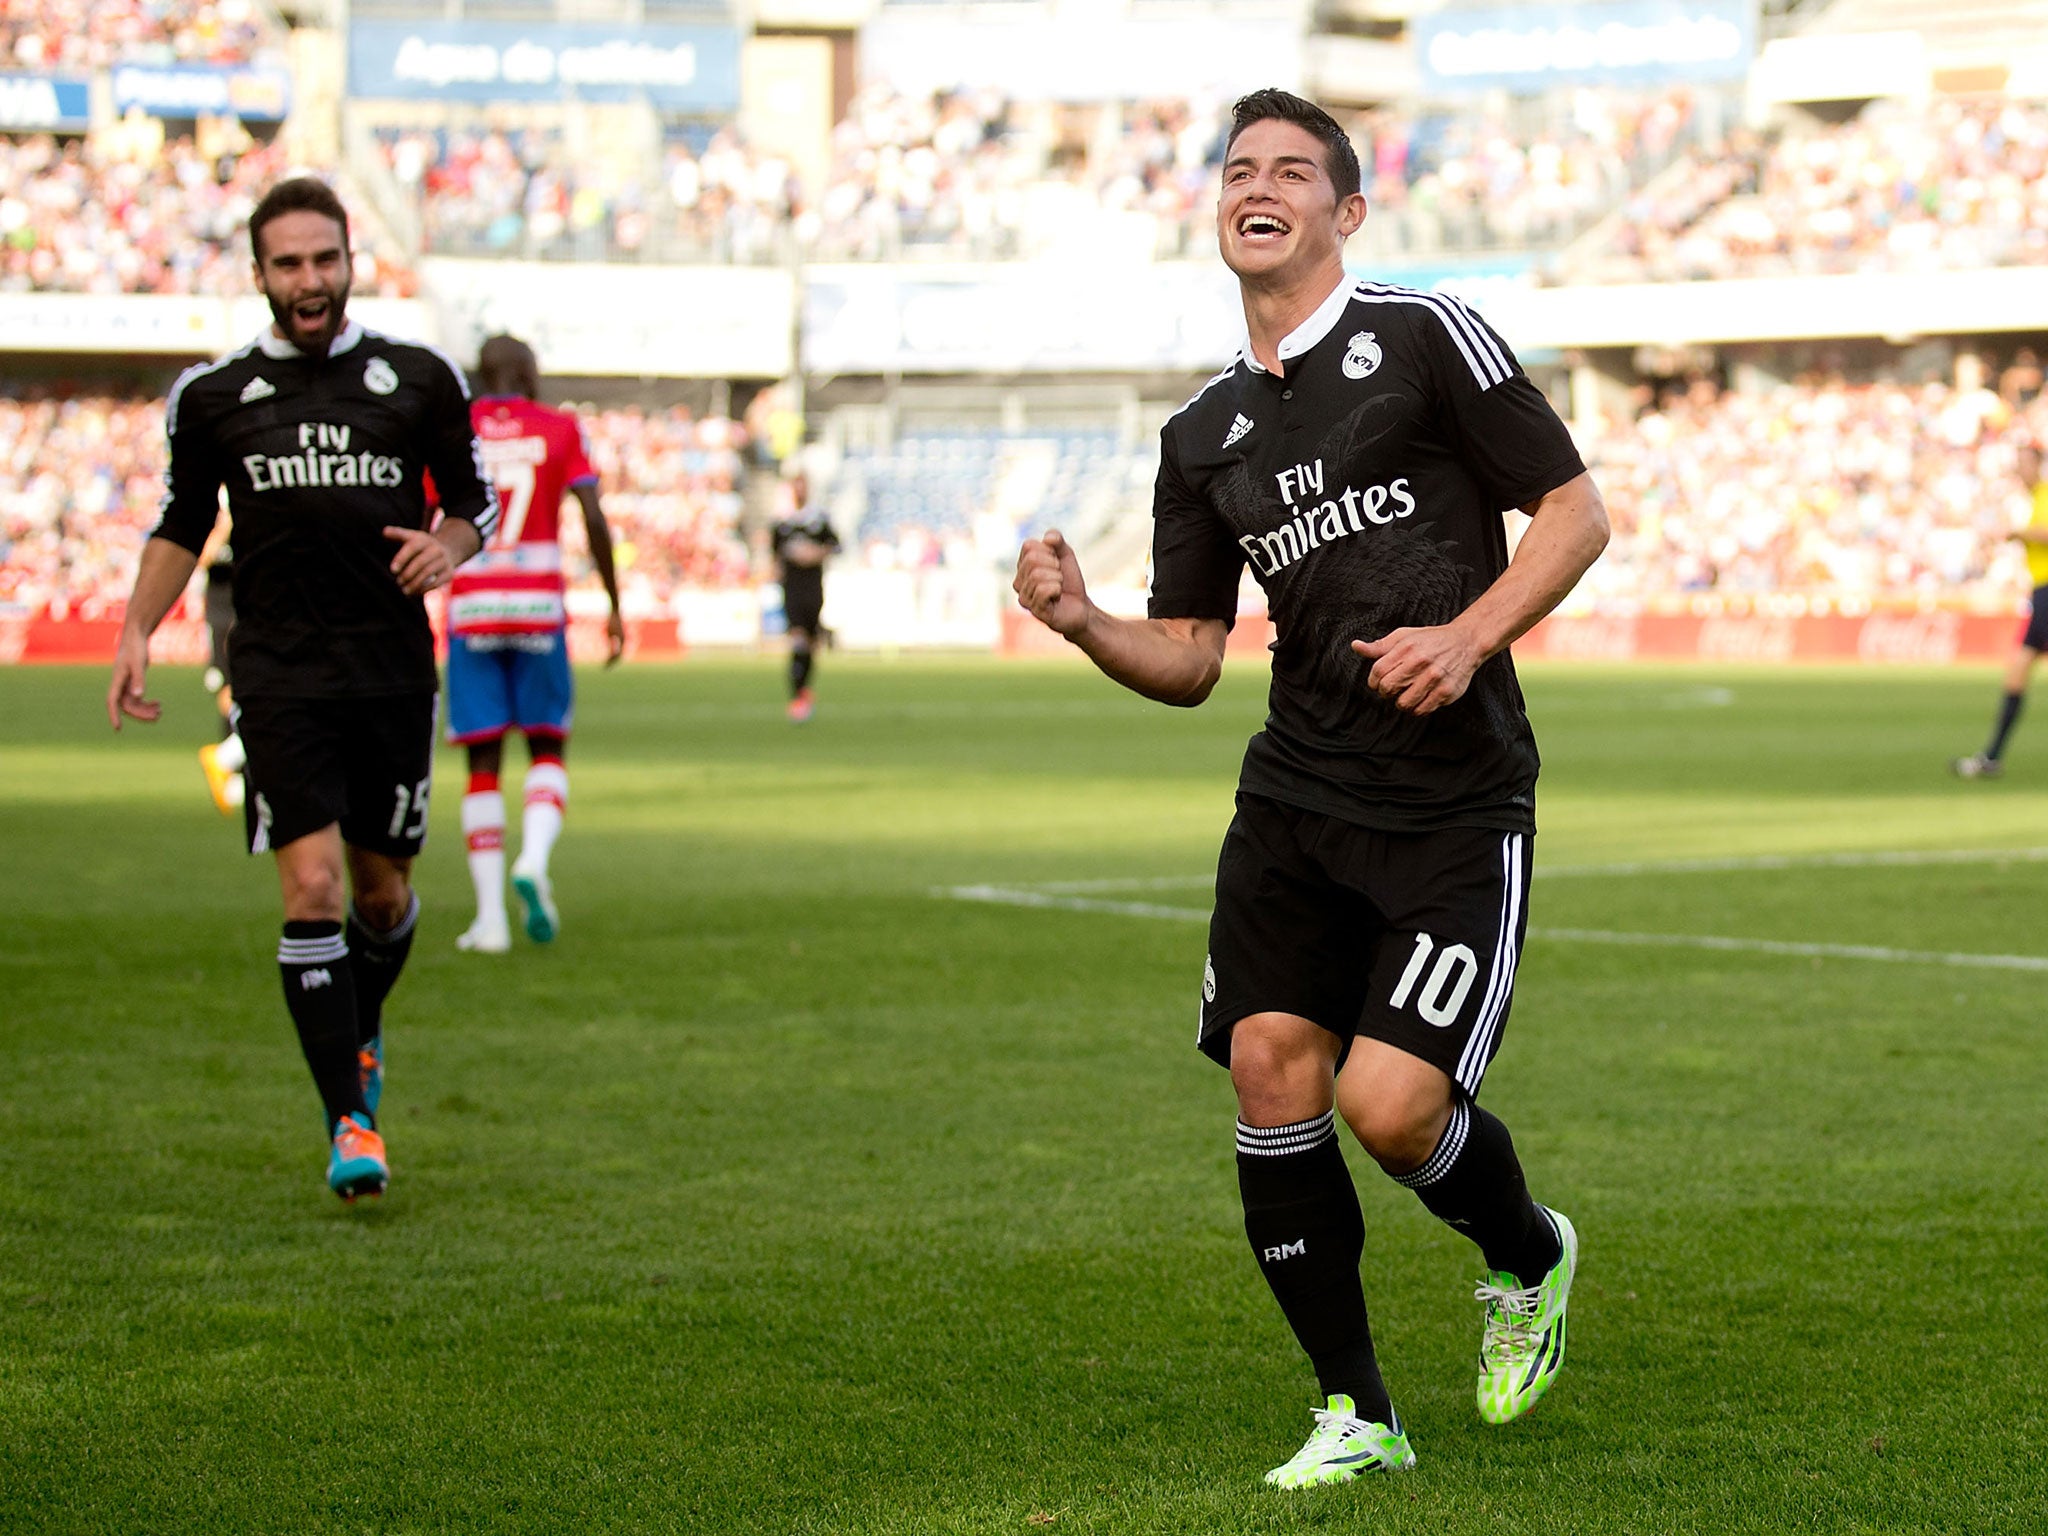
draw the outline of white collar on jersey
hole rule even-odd
[[[305,355],[295,344],[277,335],[274,329],[266,329],[259,338],[259,346],[265,355],[277,359],[297,358]],[[362,340],[365,331],[359,322],[349,319],[329,347],[328,356],[336,356],[352,349]]]
[[[1281,341],[1277,350],[1280,361],[1284,363],[1306,352],[1326,337],[1337,324],[1353,293],[1356,280],[1347,272],[1341,276],[1336,286],[1317,309],[1300,325]],[[1242,334],[1241,354],[1253,371],[1267,372],[1254,353],[1247,325]]]

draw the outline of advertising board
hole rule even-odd
[[[84,76],[52,75],[0,72],[0,131],[83,132],[90,124],[90,81]]]
[[[348,92],[356,98],[457,100],[484,103],[577,99],[596,102],[644,101],[670,111],[726,114],[739,107],[741,35],[735,28],[704,26],[426,21],[417,23],[366,20],[353,23],[348,36]]]
[[[1533,95],[1560,86],[1608,84],[1644,86],[1743,80],[1757,49],[1757,25],[1755,0],[1615,0],[1611,3],[1544,4],[1488,9],[1450,8],[1415,17],[1412,28],[1422,87],[1432,95],[1462,95],[1497,90]]]

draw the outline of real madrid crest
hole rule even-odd
[[[1361,331],[1351,338],[1342,365],[1344,374],[1353,380],[1363,379],[1376,371],[1382,362],[1383,354],[1375,339],[1375,333]]]
[[[399,379],[395,371],[383,357],[374,357],[367,363],[364,374],[364,384],[372,392],[381,395],[391,395],[399,386]],[[1375,361],[1377,361],[1377,352],[1375,348]],[[1347,357],[1347,371],[1350,365]]]

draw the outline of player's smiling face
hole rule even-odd
[[[352,274],[343,228],[332,218],[313,210],[297,210],[280,215],[264,224],[260,232],[261,251],[256,261],[256,277],[270,305],[278,334],[312,356],[323,356],[344,324]]]
[[[1218,222],[1219,247],[1226,265],[1243,280],[1284,283],[1307,278],[1329,267],[1342,268],[1342,241],[1362,224],[1366,208],[1361,195],[1339,198],[1326,166],[1326,147],[1300,125],[1269,118],[1247,126],[1231,144],[1223,170]]]

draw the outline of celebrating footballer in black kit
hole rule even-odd
[[[167,399],[168,473],[162,516],[144,550],[109,686],[109,718],[158,719],[161,707],[145,698],[148,637],[186,587],[225,490],[233,526],[235,623],[229,641],[238,723],[247,758],[245,808],[251,851],[275,854],[285,913],[278,958],[285,998],[327,1114],[330,1186],[345,1199],[383,1191],[389,1171],[376,1117],[382,1085],[382,1007],[408,953],[419,906],[408,875],[426,834],[437,683],[433,641],[422,598],[477,550],[498,516],[495,497],[480,468],[461,371],[435,350],[368,331],[346,317],[350,275],[346,210],[325,183],[301,177],[275,185],[253,210],[249,225],[257,279],[275,316],[271,330],[236,353],[185,372]],[[422,477],[431,470],[445,515],[430,530]]]
[[[1198,705],[1218,679],[1244,569],[1264,587],[1275,629],[1268,719],[1244,755],[1237,810],[1220,852],[1198,1044],[1232,1074],[1244,1224],[1256,1261],[1316,1372],[1325,1404],[1304,1447],[1266,1480],[1296,1488],[1415,1465],[1374,1354],[1359,1272],[1364,1218],[1334,1128],[1339,1113],[1367,1152],[1434,1214],[1479,1244],[1487,1267],[1476,1406],[1487,1423],[1506,1423],[1533,1408],[1561,1368],[1578,1239],[1568,1220],[1532,1200],[1506,1126],[1475,1102],[1506,1023],[1526,921],[1538,756],[1507,647],[1569,592],[1606,543],[1605,509],[1564,427],[1495,332],[1456,299],[1347,277],[1341,244],[1365,219],[1357,156],[1337,124],[1312,102],[1269,89],[1238,102],[1222,175],[1218,244],[1239,281],[1247,325],[1241,353],[1163,428],[1148,618],[1120,621],[1090,603],[1074,552],[1056,532],[1023,546],[1015,585],[1021,603],[1128,688],[1169,704]],[[1533,517],[1510,561],[1502,512],[1513,507]]]

